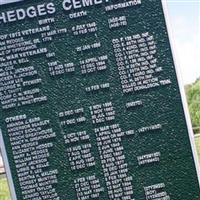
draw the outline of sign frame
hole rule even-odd
[[[9,2],[5,2],[8,0],[4,1],[6,0],[3,0],[3,3],[2,0],[0,0],[0,5],[5,5],[7,4],[16,3],[24,0],[9,0]]]

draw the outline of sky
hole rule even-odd
[[[166,0],[168,9],[169,19],[171,25],[174,43],[175,43],[175,47],[178,63],[178,67],[180,67],[181,74],[182,78],[184,84],[189,84],[195,81],[200,75],[200,0]]]

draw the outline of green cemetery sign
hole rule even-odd
[[[0,0],[0,109],[1,143],[12,195],[12,199],[23,200],[168,200],[200,200],[200,194],[197,171],[197,161],[187,113],[178,80],[169,40],[168,32],[164,15],[165,9],[164,3],[159,0],[24,0]]]

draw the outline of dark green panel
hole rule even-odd
[[[110,200],[200,200],[200,195],[198,179],[176,73],[167,31],[162,4],[160,0],[116,0],[58,0],[54,1],[42,0],[35,1],[25,0],[24,1],[0,5],[0,97],[1,103],[0,122],[17,200],[60,200],[85,200],[89,199]]]

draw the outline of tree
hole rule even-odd
[[[187,96],[188,104],[191,117],[193,127],[200,127],[200,80],[197,80],[194,84],[190,85],[187,85],[185,88]]]

